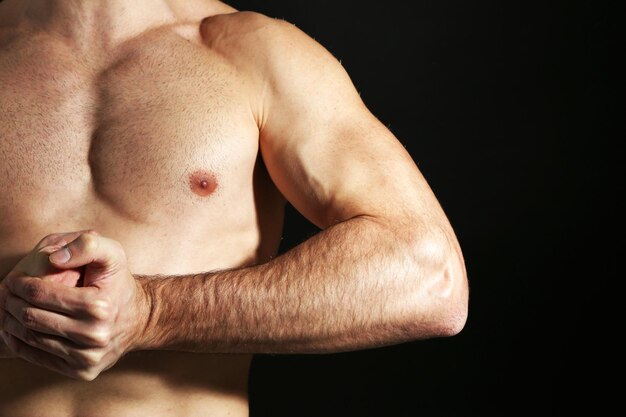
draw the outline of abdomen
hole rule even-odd
[[[176,352],[150,352],[132,352],[110,369],[91,382],[73,380],[16,359],[0,359],[0,417],[77,416],[119,417],[134,416],[234,416],[248,416],[247,393],[247,381],[251,356],[247,355],[213,355]]]

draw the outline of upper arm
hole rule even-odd
[[[272,48],[268,55],[269,63],[261,123],[261,152],[273,181],[294,207],[318,226],[325,227],[337,222],[361,215],[380,217],[420,213],[427,215],[443,215],[436,200],[412,159],[392,133],[367,109],[343,67],[329,52],[295,27],[287,23],[281,23],[271,30]]]
[[[295,208],[316,225],[322,228],[356,216],[387,218],[393,216],[422,214],[431,217],[445,219],[439,205],[409,154],[394,136],[365,106],[344,68],[327,50],[292,24],[260,15],[248,13],[236,17],[244,21],[239,26],[242,32],[237,48],[245,49],[246,62],[236,57],[237,65],[246,66],[249,73],[255,74],[258,94],[254,95],[252,107],[260,129],[260,150],[270,176],[280,191]]]

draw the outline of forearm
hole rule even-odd
[[[243,269],[174,277],[137,277],[151,300],[150,315],[143,337],[136,349],[167,349],[206,352],[312,352],[339,351],[384,345],[433,335],[433,307],[439,300],[432,300],[432,278],[441,270],[442,260],[416,250],[412,240],[373,221],[363,218],[355,218],[327,229],[283,255],[265,264]]]

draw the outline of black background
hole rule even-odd
[[[609,147],[618,138],[608,127],[617,114],[610,76],[614,55],[623,53],[613,40],[617,27],[611,23],[612,10],[597,1],[593,7],[562,3],[439,1],[399,2],[261,0],[228,2],[239,10],[253,10],[294,23],[331,51],[344,65],[369,108],[406,146],[438,197],[456,231],[464,252],[471,288],[469,319],[465,328],[457,337],[409,343],[392,347],[332,355],[256,356],[250,382],[251,416],[440,416],[558,414],[562,406],[553,398],[555,381],[564,371],[568,355],[586,324],[585,304],[576,289],[581,278],[589,282],[614,273],[617,262],[614,251],[597,248],[603,232],[616,226],[608,223],[617,212],[618,179],[624,157]],[[316,231],[292,209],[287,216],[282,250],[287,250]],[[589,298],[606,289],[601,279],[585,287]],[[599,253],[603,256],[599,266],[587,262]]]

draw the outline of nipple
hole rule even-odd
[[[208,196],[214,192],[217,187],[217,182],[214,175],[208,171],[202,170],[198,170],[193,172],[189,176],[189,184],[192,191],[196,194],[202,197]]]

